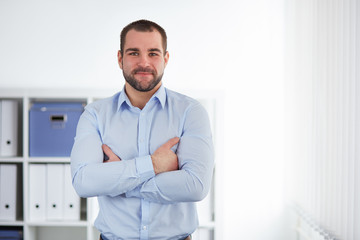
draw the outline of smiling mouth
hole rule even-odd
[[[149,72],[137,72],[134,74],[143,75],[153,75],[153,73]]]

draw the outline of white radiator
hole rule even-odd
[[[296,230],[297,240],[340,240],[327,231],[316,223],[315,223],[311,217],[307,215],[304,211],[297,209],[297,223],[295,229]]]

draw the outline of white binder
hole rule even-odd
[[[206,224],[212,221],[212,198],[210,193],[201,201],[196,203],[197,207],[198,216],[200,224]]]
[[[0,164],[0,221],[16,221],[16,201],[17,179],[17,166],[14,164]]]
[[[201,240],[205,240],[214,239],[214,234],[212,229],[208,228],[198,228],[192,235],[192,239]]]
[[[18,105],[17,101],[13,100],[0,100],[0,156],[17,156],[17,148],[18,140],[17,142],[18,128]]]
[[[195,203],[197,204],[197,208],[198,216],[200,224],[206,224],[212,221],[213,221],[214,205],[214,199],[213,182],[212,182],[209,193],[208,194],[202,201]]]
[[[72,181],[70,164],[65,164],[64,167],[65,167],[64,172],[65,170],[64,179],[64,220],[80,220],[80,199],[76,192],[75,191],[72,185]]]
[[[46,164],[30,164],[29,167],[29,219],[32,221],[44,221],[46,218]]]
[[[47,164],[47,184],[46,193],[47,197],[46,218],[48,220],[63,220],[64,208],[64,164]]]

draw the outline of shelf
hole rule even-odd
[[[24,225],[24,221],[0,221],[0,226],[22,226]]]
[[[0,157],[0,163],[22,163],[24,158],[20,157]]]
[[[207,222],[201,223],[199,224],[199,228],[205,228],[212,229],[216,227],[214,226],[216,226],[214,221],[209,221],[211,222]]]
[[[28,222],[27,225],[31,227],[86,227],[88,226],[88,222],[86,221],[41,221],[37,222],[31,221],[33,222]]]
[[[27,162],[32,163],[70,163],[70,157],[31,157],[27,159]]]

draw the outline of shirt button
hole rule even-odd
[[[143,230],[147,230],[147,226],[143,226],[142,228]]]

